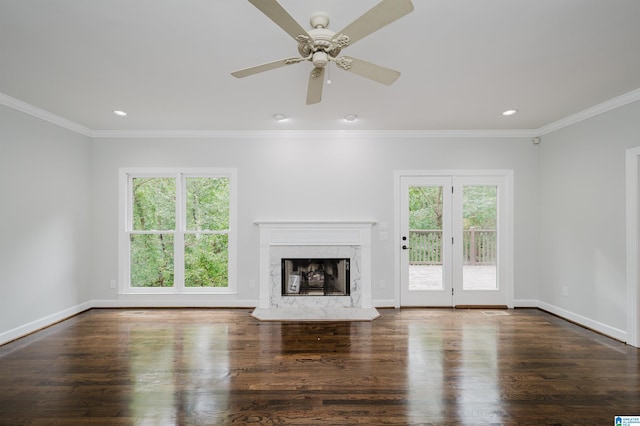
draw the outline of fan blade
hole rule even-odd
[[[232,76],[239,78],[241,78],[282,67],[305,60],[304,58],[289,58],[287,59],[283,59],[276,61],[259,65],[252,67],[236,71],[231,73]]]
[[[265,14],[269,18],[286,32],[293,38],[297,40],[298,36],[302,35],[310,38],[307,32],[276,0],[250,0],[248,1]]]
[[[338,59],[336,63],[339,67],[345,70],[361,76],[386,85],[390,85],[398,79],[401,73],[398,71],[355,58],[345,56]],[[348,65],[342,65],[346,63]]]
[[[309,105],[321,102],[323,86],[325,69],[324,67],[315,67],[311,72],[309,78],[308,90],[306,104]]]
[[[351,45],[372,33],[413,11],[414,7],[411,0],[383,0],[367,12],[355,20],[341,31],[336,33],[337,36],[343,34],[349,37],[349,45]]]

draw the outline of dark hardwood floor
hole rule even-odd
[[[108,425],[267,424],[329,425],[353,424],[518,425],[614,425],[614,415],[640,415],[640,363],[637,349],[589,331],[541,311],[530,309],[495,311],[436,309],[380,310],[382,317],[372,322],[300,323],[259,322],[251,317],[249,309],[94,309],[24,338],[0,347],[0,424]]]

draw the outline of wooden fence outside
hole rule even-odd
[[[487,230],[472,228],[463,231],[463,259],[465,264],[477,265],[488,264],[496,264],[497,250],[496,230]],[[410,252],[410,264],[418,265],[420,264],[425,265],[432,264],[437,265],[442,264],[442,230],[410,230],[409,234]]]

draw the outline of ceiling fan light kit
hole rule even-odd
[[[325,67],[333,61],[338,68],[386,85],[392,84],[401,75],[398,71],[348,56],[340,56],[342,50],[365,37],[413,11],[414,7],[411,0],[383,0],[343,29],[336,33],[328,29],[329,17],[326,13],[317,13],[310,18],[311,30],[307,31],[275,0],[248,0],[292,37],[298,44],[298,51],[301,56],[284,59],[236,71],[231,73],[234,77],[241,78],[304,61],[310,61],[314,67],[310,73],[307,94],[307,105],[321,102]]]

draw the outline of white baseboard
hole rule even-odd
[[[93,307],[92,302],[88,301],[83,303],[44,317],[7,331],[0,334],[0,345],[4,344],[11,341],[27,335],[61,321],[87,310]]]
[[[395,299],[380,299],[372,301],[373,306],[377,308],[394,308],[395,306]]]
[[[584,316],[573,312],[542,301],[537,301],[537,308],[547,311],[553,314],[603,334],[624,342],[628,342],[628,334],[626,331],[615,328]]]
[[[538,300],[532,299],[515,299],[514,302],[514,307],[517,308],[538,308],[538,307],[540,303]]]
[[[148,299],[114,299],[92,300],[82,303],[7,331],[0,334],[0,345],[27,335],[92,308],[169,308],[173,307],[250,308],[256,308],[258,301],[254,300],[218,300],[210,299],[206,300],[190,299]],[[531,299],[519,299],[514,301],[514,307],[519,308],[538,308],[603,334],[624,342],[628,342],[628,335],[626,331],[615,328],[581,315],[542,301]],[[394,307],[395,303],[394,299],[380,299],[374,301],[373,305],[378,308]]]

